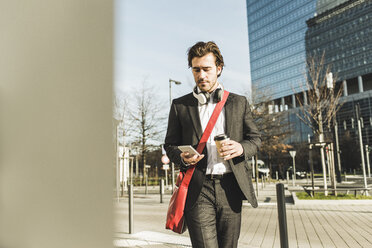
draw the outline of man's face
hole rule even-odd
[[[206,92],[212,92],[217,86],[217,76],[221,73],[222,69],[221,66],[217,67],[215,61],[215,56],[211,53],[209,53],[202,57],[194,57],[191,62],[192,66],[192,70],[195,82],[201,91]]]

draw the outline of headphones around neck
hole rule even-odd
[[[199,103],[203,105],[208,103],[210,100],[210,98],[211,94],[207,92],[202,92],[201,90],[198,94],[198,88],[196,85],[193,90],[193,96],[197,99]],[[213,103],[217,103],[221,101],[223,97],[223,93],[224,91],[223,87],[220,83],[221,87],[222,88],[217,88],[214,92]]]

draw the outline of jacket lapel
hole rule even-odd
[[[198,140],[200,140],[203,132],[201,124],[199,112],[198,107],[198,102],[196,98],[192,97],[192,99],[191,97],[189,103],[187,106],[189,112],[190,118],[193,124],[194,130],[198,138]]]
[[[234,104],[232,104],[233,100],[233,98],[230,93],[229,95],[226,102],[224,107],[225,109],[225,118],[226,130],[226,134],[230,137],[232,125],[233,120],[233,116],[234,110],[233,108]]]
[[[234,100],[233,96],[230,93],[224,107],[225,109],[225,117],[226,133],[228,137],[231,137],[231,135],[233,123],[234,104],[232,104]],[[234,173],[235,169],[233,161],[233,159],[229,159],[231,160],[227,160],[230,166]]]

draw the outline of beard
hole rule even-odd
[[[199,89],[203,92],[209,92],[217,83],[217,79],[215,82],[211,82],[207,80],[207,81],[202,80],[198,80],[198,83],[197,84]]]

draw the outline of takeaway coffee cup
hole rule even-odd
[[[221,142],[227,140],[231,139],[225,134],[220,134],[216,136],[215,135],[214,139],[216,146],[216,147],[218,154],[220,154],[220,150],[222,146]],[[224,156],[227,157],[229,156]]]

